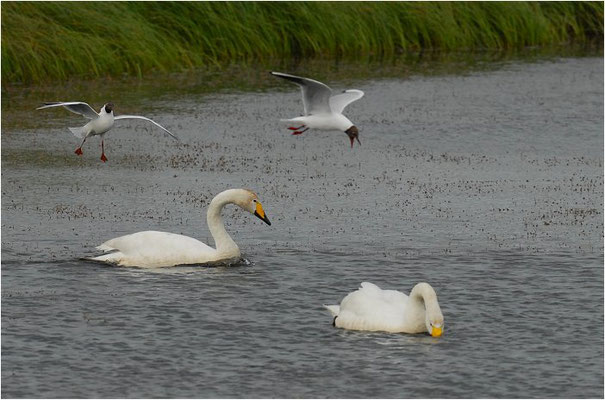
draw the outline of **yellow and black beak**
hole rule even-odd
[[[271,223],[267,217],[264,211],[260,202],[258,200],[256,203],[256,209],[254,213],[255,217],[256,216],[265,222],[266,224],[271,225]]]

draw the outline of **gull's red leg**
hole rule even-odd
[[[105,162],[108,160],[105,155],[104,150],[104,142],[103,139],[101,143],[102,145],[102,152],[101,159],[104,163]]]
[[[303,130],[301,131],[296,131],[291,134],[294,135],[299,135],[307,131],[309,129],[308,127]]]
[[[289,130],[297,131],[298,130],[306,126],[304,125],[302,125],[298,127],[288,127]]]
[[[79,147],[75,150],[75,154],[79,155],[80,157],[83,154],[82,149],[82,147],[85,141],[86,141],[86,137],[84,137]]]

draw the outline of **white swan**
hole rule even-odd
[[[186,264],[199,264],[223,261],[240,257],[240,250],[225,229],[221,216],[221,211],[225,205],[232,203],[255,215],[269,225],[271,225],[255,193],[246,189],[231,189],[222,192],[215,196],[208,207],[207,216],[207,223],[216,245],[215,249],[194,238],[172,233],[153,231],[145,231],[119,237],[107,241],[96,248],[105,252],[112,251],[111,253],[91,258],[89,260],[104,262],[124,266],[153,267],[167,267]]]
[[[333,323],[336,327],[353,330],[376,331],[384,331],[394,333],[418,333],[427,332],[434,337],[442,336],[444,321],[434,289],[427,283],[418,283],[412,290],[409,296],[401,292],[393,290],[383,290],[370,282],[363,282],[359,289],[347,295],[342,301],[340,305],[323,305],[330,311],[334,317]]]

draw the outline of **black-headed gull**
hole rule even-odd
[[[301,87],[305,115],[300,117],[281,120],[295,124],[303,124],[297,127],[292,125],[288,129],[294,131],[292,135],[299,135],[311,128],[323,130],[333,130],[344,131],[348,136],[351,142],[351,148],[356,138],[360,145],[359,132],[357,127],[347,118],[342,113],[345,107],[351,103],[359,99],[364,95],[364,91],[353,89],[347,90],[340,94],[332,95],[332,90],[326,85],[318,81],[310,79],[278,72],[271,72],[272,75],[294,82]]]
[[[107,161],[104,151],[104,134],[112,128],[115,120],[128,119],[140,119],[148,121],[152,123],[166,132],[172,137],[178,140],[177,136],[173,134],[165,128],[154,121],[146,117],[134,115],[122,115],[114,116],[113,111],[114,105],[110,103],[105,104],[98,113],[89,105],[84,102],[49,102],[42,106],[37,108],[37,110],[53,107],[61,106],[74,113],[79,114],[91,120],[85,125],[81,127],[69,127],[69,129],[74,135],[82,140],[79,147],[75,150],[75,154],[82,155],[82,147],[89,136],[101,135],[102,152],[101,159],[103,162]]]

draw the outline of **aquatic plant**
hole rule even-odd
[[[603,2],[217,2],[4,2],[1,6],[2,28],[2,82],[40,82],[67,79],[74,76],[91,77],[131,75],[140,76],[151,71],[172,72],[213,65],[219,67],[232,63],[306,57],[337,57],[352,58],[389,57],[411,50],[432,49],[447,51],[465,49],[506,49],[603,38]]]

